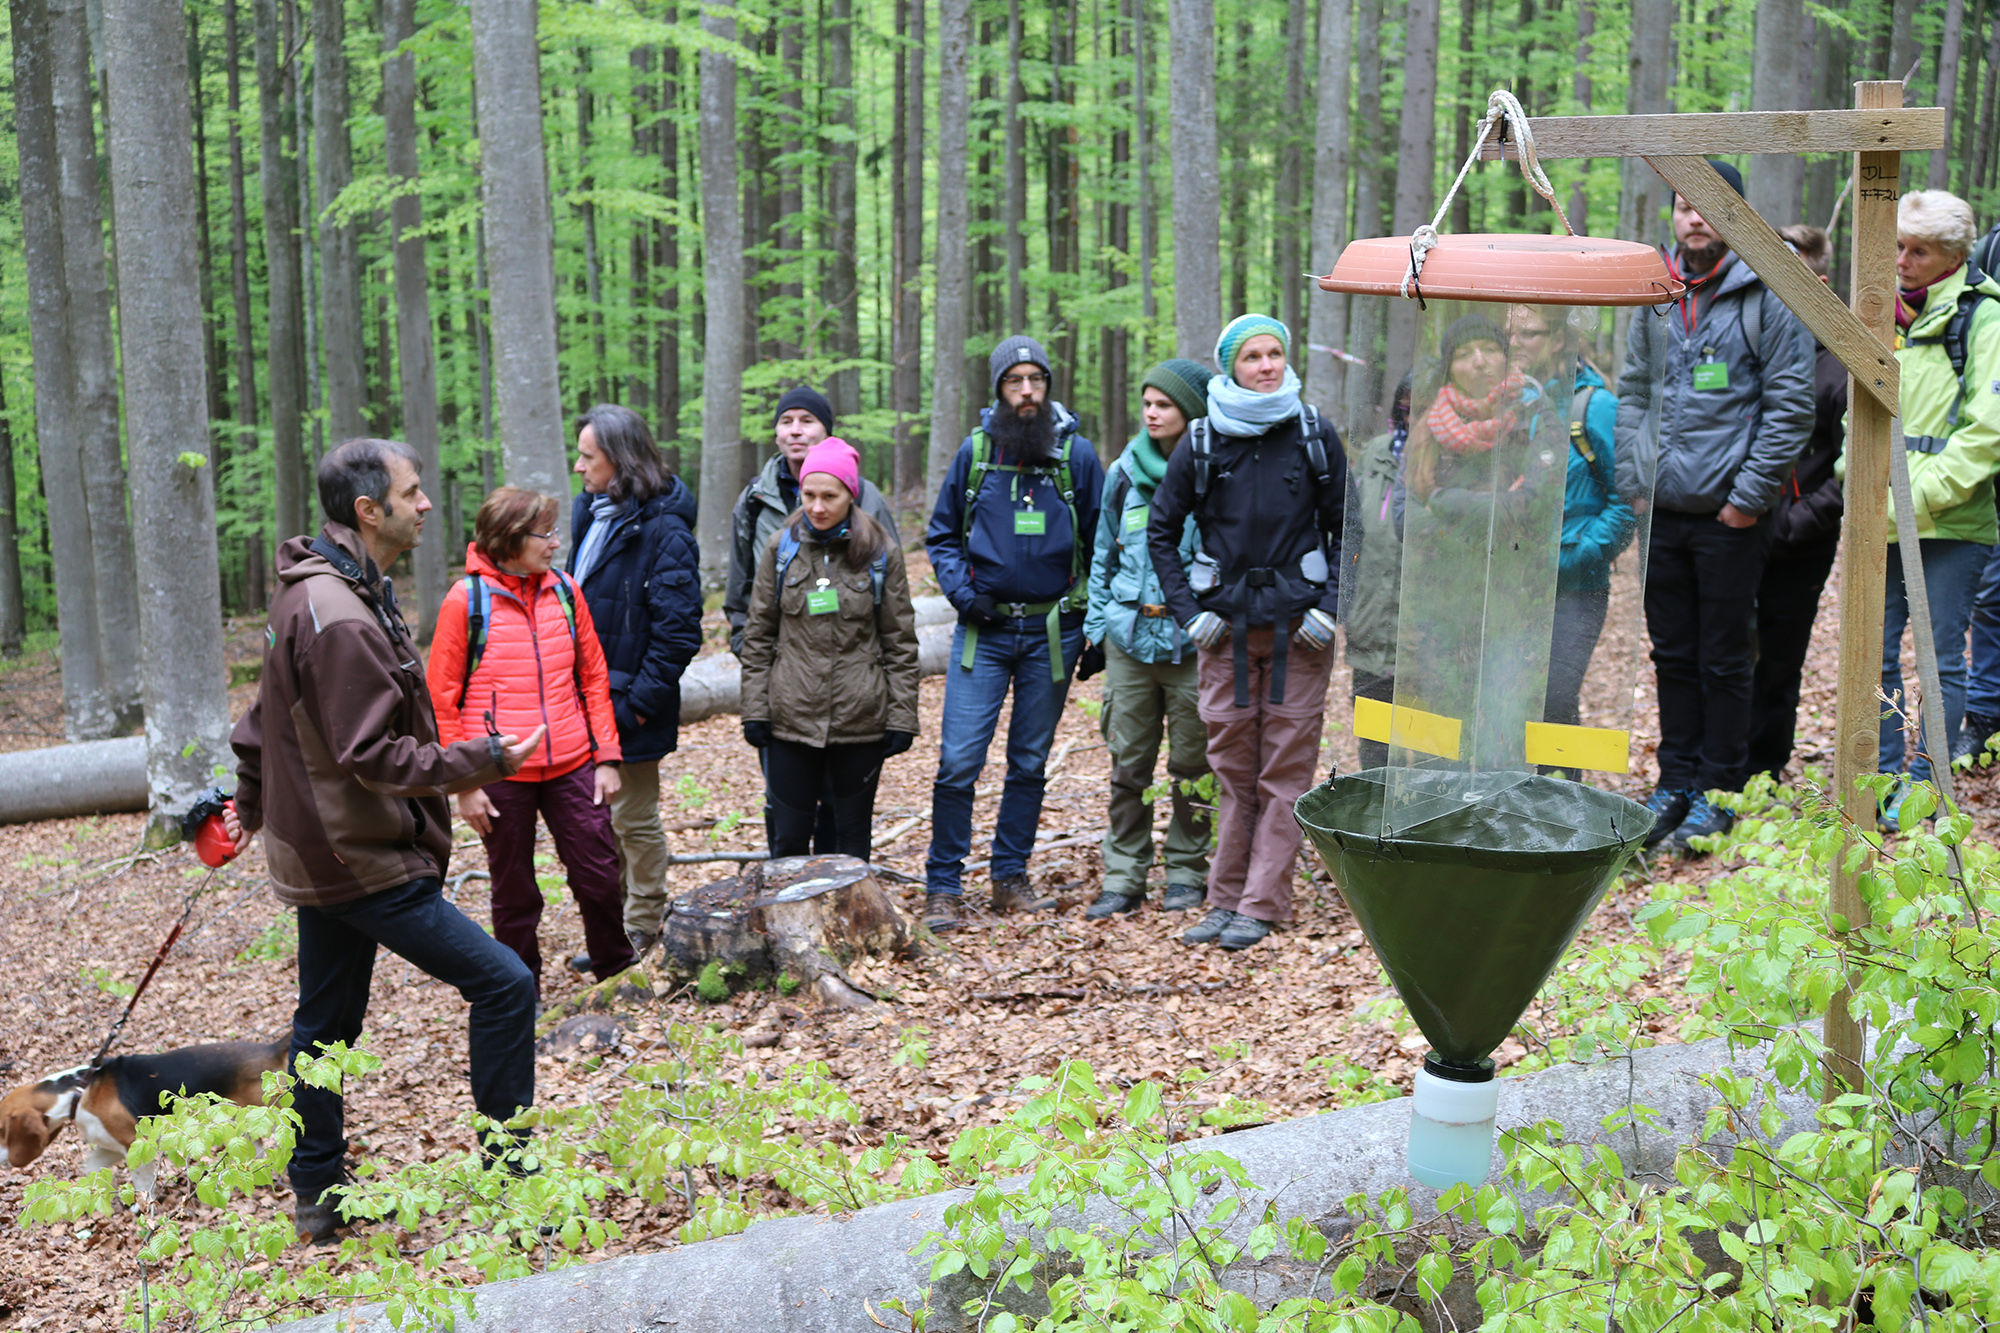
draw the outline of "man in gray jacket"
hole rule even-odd
[[[800,506],[797,470],[812,447],[833,435],[836,417],[826,397],[803,384],[787,391],[778,401],[774,423],[777,451],[741,493],[732,513],[732,543],[723,607],[730,632],[731,651],[740,657],[758,562],[786,517]],[[893,513],[877,487],[863,477],[857,504],[881,525],[892,541],[901,544]],[[816,817],[813,851],[823,854],[833,851],[834,831],[832,807],[823,794]],[[766,808],[766,827],[770,829],[770,811]],[[767,752],[758,750],[760,766]]]
[[[1732,816],[1709,802],[1709,791],[1738,791],[1746,778],[1754,680],[1756,596],[1772,527],[1765,520],[1814,425],[1814,340],[1802,323],[1684,199],[1676,197],[1672,216],[1678,248],[1666,256],[1670,271],[1688,283],[1687,292],[1663,320],[1633,319],[1619,394],[1619,456],[1649,457],[1651,415],[1657,410],[1658,446],[1645,602],[1660,707],[1659,782],[1648,804],[1657,819],[1648,846],[1671,837],[1675,851],[1686,855],[1690,838],[1727,832]],[[1741,194],[1741,175],[1728,163],[1711,164]],[[1662,368],[1655,391],[1653,366]]]

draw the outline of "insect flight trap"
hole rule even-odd
[[[1365,767],[1306,792],[1295,811],[1431,1048],[1416,1079],[1408,1162],[1413,1178],[1436,1188],[1485,1180],[1491,1159],[1498,1091],[1492,1057],[1654,820],[1644,807],[1589,780],[1628,772],[1635,684],[1646,640],[1642,599],[1658,444],[1662,339],[1644,327],[1682,291],[1655,250],[1633,243],[1572,235],[1438,235],[1433,224],[1411,237],[1354,240],[1320,286],[1361,299],[1416,304],[1416,342],[1346,414],[1350,491],[1342,553],[1342,604]],[[1507,126],[1532,184],[1555,206],[1517,102],[1497,92],[1479,139]],[[1628,308],[1634,336],[1613,340],[1619,308]],[[1408,406],[1399,410],[1398,379],[1408,372]]]

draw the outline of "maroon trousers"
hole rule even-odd
[[[1270,702],[1274,632],[1266,626],[1250,628],[1247,638],[1249,707],[1235,708],[1233,645],[1228,641],[1199,653],[1199,711],[1208,731],[1207,758],[1218,783],[1217,843],[1210,866],[1207,906],[1236,911],[1267,922],[1282,923],[1292,919],[1292,868],[1303,839],[1292,806],[1314,781],[1334,649],[1307,650],[1294,637],[1289,644],[1284,702]]]
[[[483,836],[491,877],[491,910],[495,938],[513,950],[535,975],[538,990],[543,963],[536,933],[545,902],[535,874],[534,853],[537,814],[547,826],[581,914],[592,971],[599,981],[620,973],[636,960],[623,928],[622,884],[609,804],[593,806],[594,768],[587,762],[565,775],[541,782],[499,781],[483,788],[497,810],[491,832]]]

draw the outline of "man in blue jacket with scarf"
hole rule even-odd
[[[1076,418],[1052,398],[1050,358],[1036,340],[1019,334],[1001,341],[988,360],[996,399],[981,415],[981,425],[961,443],[945,478],[927,529],[927,547],[940,588],[959,614],[949,661],[926,876],[926,924],[936,932],[959,926],[963,863],[970,850],[974,792],[1008,692],[1015,697],[1007,735],[1007,769],[992,846],[992,907],[997,913],[1047,910],[1055,901],[1035,893],[1026,871],[1043,803],[1047,756],[1082,645],[1091,544],[1098,522],[1104,472],[1091,443],[1080,435]]]

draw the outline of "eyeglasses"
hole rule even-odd
[[[1023,375],[1012,375],[1001,378],[1000,385],[1006,389],[1020,388],[1024,386],[1039,388],[1047,385],[1048,377],[1042,373],[1036,372]]]
[[[525,537],[537,539],[547,542],[553,542],[558,539],[559,533],[554,531],[544,533],[530,532],[524,534]]]

